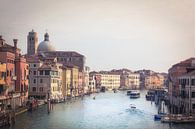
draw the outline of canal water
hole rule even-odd
[[[127,96],[125,91],[120,91],[116,93],[110,92],[94,94],[90,96],[87,96],[82,99],[78,99],[70,101],[71,102],[62,103],[54,105],[53,111],[49,114],[47,114],[47,107],[43,106],[37,110],[33,112],[27,112],[16,117],[16,124],[12,127],[2,128],[5,129],[195,129],[195,124],[164,124],[159,121],[153,121],[153,115],[157,113],[158,107],[155,106],[155,104],[145,100],[146,91],[141,91],[141,98],[135,99],[131,99]],[[136,105],[136,109],[132,110],[128,109],[130,104]],[[92,98],[95,96],[95,99]]]

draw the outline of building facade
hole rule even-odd
[[[155,73],[151,75],[150,75],[145,78],[145,88],[148,89],[159,89],[163,88],[164,84],[164,76],[160,74]]]
[[[44,62],[40,61],[39,59],[31,58],[32,59],[28,59],[29,65],[29,77],[30,81],[29,86],[29,96],[32,97],[40,99],[47,99],[48,97],[52,100],[59,100],[64,98],[62,92],[62,65],[56,62],[54,58],[54,60],[50,59],[48,60],[44,60]]]
[[[101,75],[101,86],[103,86],[107,89],[110,90],[114,89],[118,89],[120,86],[120,75],[118,75],[110,73],[100,73]]]
[[[21,106],[25,106],[25,102],[27,101],[28,91],[28,66],[24,57],[21,55],[20,50],[17,46],[18,42],[18,40],[17,39],[13,39],[13,42],[14,46],[7,44],[4,39],[0,35],[0,62],[2,62],[6,64],[6,76],[5,83],[6,86],[4,94],[6,98],[10,98],[7,102],[7,104],[12,106],[14,109]]]
[[[179,108],[178,109],[179,111],[177,112],[190,115],[195,115],[195,71],[193,71],[188,73],[184,75],[183,74],[180,78],[179,76],[179,90],[180,88],[179,93],[180,95],[178,97],[179,101],[178,106]]]
[[[60,63],[64,65],[76,66],[78,67],[80,72],[84,72],[85,62],[85,57],[82,55],[76,52],[70,51],[46,51],[48,52],[44,52],[44,56],[49,57],[56,57],[59,64]]]
[[[84,80],[83,85],[84,89],[84,93],[87,93],[89,90],[89,76],[90,68],[87,66],[85,66],[84,75]]]
[[[128,83],[129,83],[128,86],[129,89],[140,89],[140,74],[136,73],[130,73],[128,76],[128,80],[129,78]]]
[[[180,82],[180,79],[185,79],[186,77],[186,76],[182,76],[187,74],[187,76],[187,77],[192,76],[190,74],[188,75],[191,71],[195,70],[195,58],[189,58],[174,65],[169,69],[168,74],[168,94],[170,103],[170,107],[172,111],[172,113],[181,113],[184,111],[180,108],[182,107],[183,99],[181,99],[181,86],[183,82]],[[187,88],[192,86],[187,86],[182,88],[183,92],[184,92],[184,89],[189,89]],[[186,113],[189,110],[185,110]],[[189,85],[188,83],[184,85]],[[189,101],[189,98],[185,98],[188,99]]]
[[[71,87],[71,83],[72,85],[71,80],[71,76],[72,78],[71,71],[73,69],[66,67],[63,66],[62,69],[62,92],[63,96],[65,99],[70,96],[71,96],[71,90],[70,92]]]
[[[7,94],[5,93],[7,88],[6,81],[6,64],[5,63],[1,63],[0,61],[0,100],[3,100],[7,97],[5,95]]]

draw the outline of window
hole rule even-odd
[[[41,92],[43,92],[43,87],[40,87],[39,90]]]
[[[191,79],[191,85],[194,86],[195,86],[195,79]]]
[[[43,83],[43,79],[40,79],[40,83]]]
[[[192,109],[195,109],[195,104],[192,104]]]
[[[25,91],[24,90],[24,88],[22,84],[21,86],[21,92]]]
[[[36,87],[33,87],[32,90],[34,92],[36,92]]]
[[[33,71],[33,74],[36,75],[36,71]]]
[[[7,70],[7,76],[9,76],[9,70]]]
[[[34,78],[33,83],[36,83],[36,79],[35,80]]]
[[[194,98],[195,98],[195,92],[192,92],[191,97]]]
[[[36,64],[34,64],[34,67],[36,67]]]
[[[49,70],[45,70],[45,75],[50,75],[50,71]]]
[[[3,93],[4,89],[3,90],[3,85],[0,85],[0,94]]]
[[[40,73],[40,75],[43,75],[43,70],[41,70]]]

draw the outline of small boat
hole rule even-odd
[[[117,89],[113,89],[113,92],[116,93],[119,91]]]
[[[154,115],[154,120],[157,121],[162,120],[160,119],[166,115],[167,114],[163,113],[159,113],[159,114]]]
[[[149,90],[146,95],[145,98],[146,96],[146,100],[153,101],[154,101],[155,95],[155,90]]]
[[[130,98],[139,98],[140,96],[140,92],[137,90],[133,90],[135,91],[131,91],[130,96]]]
[[[103,85],[100,90],[100,92],[105,92],[106,90],[106,89]]]
[[[131,90],[128,90],[127,92],[127,96],[130,96]]]
[[[96,99],[94,95],[93,99],[95,100]]]
[[[134,104],[130,104],[130,109],[136,109],[136,106]]]

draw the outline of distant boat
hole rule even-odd
[[[158,110],[158,114],[154,115],[154,120],[157,121],[163,119],[161,118],[167,115],[164,110],[164,102],[162,101],[161,100],[159,104],[158,107],[159,105]],[[162,108],[163,108],[163,109],[162,110]]]
[[[155,90],[150,90],[147,92],[146,99],[147,100],[154,101],[155,94]]]
[[[128,90],[127,93],[128,96],[130,96],[131,90]]]
[[[95,100],[96,98],[94,95],[93,99]]]
[[[115,93],[119,92],[118,91],[118,90],[114,88],[113,91]]]
[[[130,109],[136,109],[136,106],[134,104],[130,104]]]
[[[162,120],[160,119],[166,115],[167,114],[163,113],[159,113],[159,114],[154,115],[154,119],[155,121]]]
[[[137,90],[133,90],[132,92],[131,90],[130,97],[131,98],[139,98],[140,96],[140,92]]]
[[[100,92],[105,92],[106,90],[106,89],[103,85],[100,90]]]

